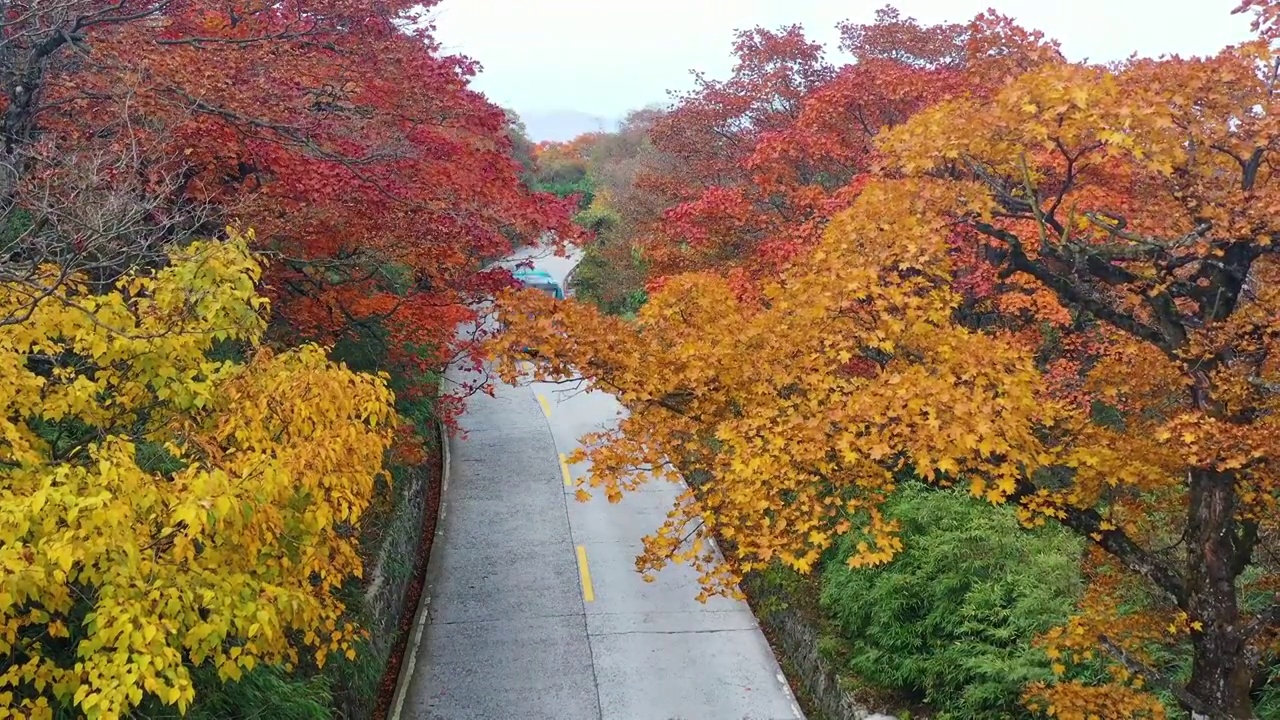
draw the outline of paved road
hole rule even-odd
[[[460,422],[468,437],[450,442],[451,476],[445,491],[440,532],[431,559],[425,627],[405,689],[401,719],[426,720],[802,720],[769,647],[746,604],[718,598],[698,604],[696,574],[684,567],[666,569],[654,583],[644,583],[633,567],[641,536],[661,524],[679,489],[666,483],[654,484],[612,506],[601,495],[585,505],[575,501],[564,474],[580,477],[588,468],[561,464],[580,436],[615,421],[620,408],[612,396],[527,381],[517,386],[498,385],[495,397],[474,396]],[[562,279],[576,258],[538,259],[538,266]]]

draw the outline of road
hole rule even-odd
[[[590,468],[561,463],[582,435],[615,422],[621,407],[607,394],[526,380],[515,386],[499,384],[493,397],[473,396],[460,422],[467,437],[450,441],[450,471],[428,573],[420,635],[410,639],[399,719],[423,720],[803,720],[769,646],[746,603],[719,598],[700,604],[695,572],[681,565],[660,572],[655,583],[644,583],[633,564],[643,535],[659,527],[680,489],[665,482],[657,482],[611,506],[600,493],[587,504],[576,502],[565,476],[582,477]],[[535,265],[562,280],[577,258],[543,257]]]

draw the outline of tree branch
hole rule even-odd
[[[1122,530],[1118,528],[1103,529],[1103,517],[1094,509],[1066,507],[1060,509],[1064,516],[1055,518],[1061,524],[1086,537],[1121,562],[1132,571],[1146,579],[1167,595],[1181,608],[1186,609],[1189,597],[1189,592],[1182,577],[1158,558],[1139,545]],[[1022,478],[1007,502],[1020,503],[1023,498],[1035,496],[1040,490],[1030,479]]]
[[[1196,713],[1212,718],[1228,718],[1229,714],[1207,704],[1172,682],[1125,650],[1105,635],[1099,635],[1099,644],[1132,673],[1141,675],[1149,685],[1162,688],[1173,695],[1189,709]]]
[[[1175,348],[1170,345],[1161,331],[1140,321],[1132,315],[1109,305],[1069,278],[1053,272],[1043,265],[1031,260],[1025,253],[1021,241],[1015,234],[981,221],[973,220],[970,224],[981,233],[1004,242],[1009,248],[1010,270],[1023,272],[1032,276],[1045,285],[1067,303],[1076,305],[1086,310],[1098,318],[1138,338],[1154,344],[1171,357]]]

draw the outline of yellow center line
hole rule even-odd
[[[559,453],[559,459],[565,487],[572,485],[572,480],[570,470],[567,463],[567,459],[564,453]]]
[[[545,396],[539,393],[537,395],[537,399],[541,406],[545,416],[550,419],[551,413],[551,409],[549,404]]]
[[[580,544],[576,549],[583,592],[583,597],[585,602],[594,602],[594,593],[585,548]]]

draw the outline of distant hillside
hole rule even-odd
[[[520,116],[525,125],[529,138],[535,142],[546,141],[567,141],[584,133],[600,131],[614,131],[618,123],[618,118],[608,118],[570,110],[521,113]]]

